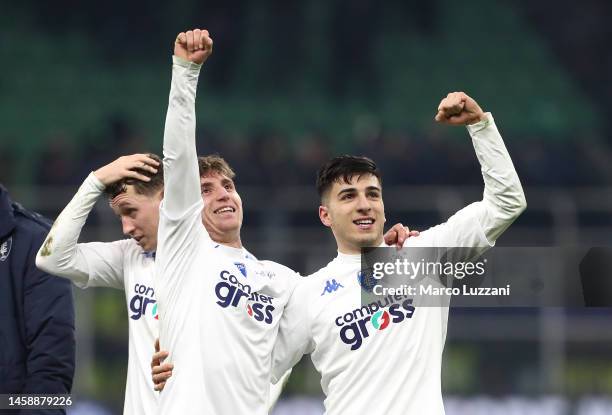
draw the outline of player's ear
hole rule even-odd
[[[319,205],[319,216],[321,221],[325,226],[330,227],[331,227],[332,222],[331,218],[329,214],[329,211],[327,207],[323,205]]]

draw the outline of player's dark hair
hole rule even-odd
[[[331,159],[320,168],[317,175],[317,188],[319,195],[322,200],[327,194],[331,188],[334,182],[343,182],[348,184],[354,176],[360,177],[364,174],[370,174],[376,176],[382,186],[382,181],[381,174],[374,161],[367,157],[357,156],[343,155]]]
[[[233,180],[236,175],[233,170],[227,162],[227,161],[217,154],[211,154],[213,155],[203,156],[198,158],[198,162],[199,170],[200,177],[204,177],[212,173],[221,174]]]
[[[139,168],[134,168],[135,171],[150,178],[151,180],[147,182],[132,178],[125,178],[109,185],[105,188],[105,192],[111,200],[122,193],[126,192],[128,184],[129,185],[133,186],[135,193],[147,196],[152,196],[162,190],[164,185],[163,172],[163,164],[161,159],[158,155],[151,153],[146,153],[146,155],[159,163],[156,174],[147,170]]]

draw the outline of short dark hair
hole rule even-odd
[[[342,155],[331,159],[320,168],[317,175],[317,188],[320,198],[323,199],[331,188],[334,182],[342,182],[349,183],[356,174],[359,178],[364,174],[370,174],[377,177],[382,186],[382,181],[381,174],[375,162],[369,158],[361,156]]]
[[[158,162],[157,173],[152,173],[146,170],[138,168],[134,169],[139,173],[142,174],[150,178],[151,180],[147,182],[132,178],[125,178],[109,185],[106,187],[105,192],[111,200],[120,194],[126,192],[128,184],[129,185],[133,186],[136,193],[147,196],[152,196],[163,189],[164,184],[163,173],[163,164],[161,159],[158,155],[151,153],[144,153],[149,157]]]
[[[198,162],[199,170],[200,177],[204,177],[212,173],[216,173],[227,176],[228,178],[233,179],[235,178],[236,174],[227,162],[227,161],[217,154],[211,154],[213,155],[202,156],[198,158]]]

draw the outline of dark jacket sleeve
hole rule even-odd
[[[25,333],[25,343],[27,351],[27,373],[23,393],[67,394],[71,392],[75,363],[74,306],[73,302],[71,285],[69,280],[50,275],[37,269],[35,265],[35,257],[37,252],[44,240],[46,230],[42,228],[32,235],[23,287],[23,306]],[[57,410],[36,412],[40,414],[57,414],[65,412]]]

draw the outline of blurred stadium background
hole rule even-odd
[[[469,202],[480,198],[483,184],[466,130],[434,125],[433,119],[439,100],[449,91],[464,90],[494,115],[525,187],[529,208],[499,241],[499,246],[609,245],[612,238],[612,58],[610,51],[612,3],[604,0],[430,1],[312,0],[289,2],[277,0],[218,2],[178,0],[171,3],[107,1],[95,2],[22,0],[3,4],[0,14],[0,105],[3,113],[0,134],[0,179],[19,202],[54,219],[89,172],[123,154],[147,151],[160,153],[169,82],[172,40],[178,31],[196,26],[209,28],[215,42],[215,52],[203,71],[198,100],[199,153],[219,152],[236,168],[239,189],[245,202],[244,242],[256,255],[281,262],[307,275],[332,259],[336,245],[316,217],[315,169],[330,156],[340,153],[365,154],[378,161],[384,174],[388,224],[400,221],[418,230],[437,223]],[[612,312],[608,309],[549,309],[451,310],[442,381],[448,414],[612,414]],[[127,318],[123,293],[107,290],[76,291],[78,326],[78,363],[73,394],[82,407],[72,413],[121,413],[127,356]],[[322,414],[322,396],[317,375],[307,357],[295,369],[275,414]],[[85,227],[85,240],[112,240],[121,237],[120,225],[102,201]]]

